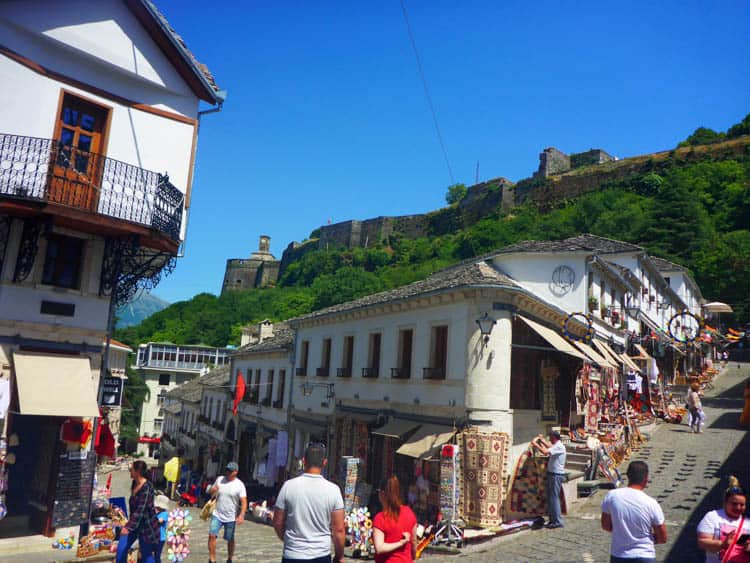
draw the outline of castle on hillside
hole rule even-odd
[[[280,262],[270,252],[270,237],[266,235],[260,235],[258,250],[252,253],[249,259],[228,259],[221,293],[231,290],[244,290],[274,285],[279,276]]]
[[[530,178],[520,181],[517,185],[501,176],[469,187],[466,196],[455,206],[424,214],[397,216],[383,216],[362,220],[351,220],[321,226],[316,237],[301,243],[291,242],[284,251],[281,260],[277,260],[270,252],[270,237],[261,234],[258,252],[253,252],[249,259],[228,259],[221,293],[231,290],[243,290],[273,286],[287,266],[311,250],[342,247],[353,248],[385,243],[394,235],[409,239],[415,239],[437,233],[450,232],[456,219],[462,224],[472,224],[484,217],[493,209],[509,210],[525,200],[534,189],[537,181],[560,175],[578,168],[617,160],[602,149],[592,149],[588,151],[569,155],[553,147],[548,147],[539,154],[539,169]]]

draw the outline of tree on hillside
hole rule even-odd
[[[445,198],[447,203],[451,205],[455,204],[461,201],[467,195],[468,191],[467,187],[464,184],[458,183],[452,185],[448,187]]]
[[[726,138],[726,134],[722,132],[717,132],[709,128],[703,127],[699,127],[684,141],[678,144],[679,147],[688,146],[703,145],[718,142]]]

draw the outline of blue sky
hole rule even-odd
[[[269,234],[277,258],[292,240],[302,240],[315,228],[330,221],[426,212],[443,206],[446,187],[451,183],[426,102],[398,0],[330,2],[198,2],[191,0],[156,0],[158,5],[200,60],[207,64],[229,96],[222,112],[204,117],[201,127],[186,255],[175,270],[154,292],[168,301],[187,299],[200,291],[219,293],[226,259],[246,257],[257,248],[259,234]],[[750,52],[746,33],[750,26],[750,11],[746,2],[575,3],[405,0],[456,182],[473,184],[478,161],[480,180],[503,176],[515,181],[530,175],[538,164],[538,152],[550,145],[569,153],[599,147],[621,157],[672,148],[701,124],[722,131],[750,112]]]

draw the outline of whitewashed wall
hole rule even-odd
[[[272,402],[277,400],[280,383],[280,370],[286,370],[286,378],[282,408],[275,408],[271,406],[264,406],[244,401],[238,406],[238,412],[243,420],[261,423],[269,423],[277,427],[285,426],[287,422],[287,410],[289,406],[290,393],[294,392],[296,397],[302,395],[298,388],[292,391],[292,387],[300,378],[295,378],[290,354],[271,353],[235,356],[232,361],[232,387],[236,384],[237,371],[241,370],[248,389],[255,380],[256,369],[261,369],[261,386],[259,390],[259,400],[262,401],[265,396],[265,390],[269,380],[269,370],[274,371]]]
[[[158,415],[161,408],[157,403],[157,397],[162,390],[170,391],[179,385],[197,376],[192,373],[178,372],[166,370],[152,370],[142,369],[141,372],[144,378],[145,383],[149,389],[150,395],[143,403],[140,422],[140,435],[146,434],[150,435],[155,432],[153,422],[155,418],[165,418]],[[165,386],[159,385],[159,375],[170,373],[170,384]]]

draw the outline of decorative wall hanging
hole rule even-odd
[[[572,341],[585,342],[587,343],[592,341],[594,334],[593,322],[591,316],[581,312],[575,312],[567,315],[562,324],[562,328],[564,337]],[[570,330],[570,324],[574,319],[586,325],[586,330],[583,336],[578,336]]]

